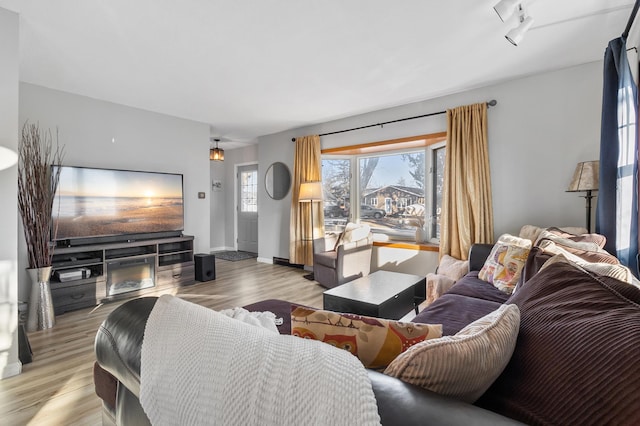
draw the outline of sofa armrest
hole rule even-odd
[[[140,368],[142,341],[147,320],[157,300],[156,296],[129,300],[109,314],[98,330],[95,342],[95,352],[97,361],[100,366],[114,376],[134,394],[139,397],[140,383]]]
[[[489,255],[493,247],[493,244],[473,244],[470,249],[469,254],[469,271],[480,271]]]
[[[521,423],[501,415],[464,402],[440,395],[422,388],[372,370],[367,370],[375,394],[382,425],[414,425],[425,424],[450,425],[523,425]]]

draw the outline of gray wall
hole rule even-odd
[[[225,150],[225,158],[224,162],[211,161],[211,180],[221,181],[223,191],[211,191],[211,247],[209,251],[236,250],[236,235],[235,231],[236,223],[236,170],[237,166],[249,164],[258,164],[258,152],[257,145],[252,145],[244,148]],[[223,143],[219,147],[224,148]]]
[[[227,220],[225,204],[225,191],[227,191],[229,182],[226,182],[225,169],[225,162],[210,161],[210,177],[209,188],[207,192],[210,196],[210,251],[226,250],[226,244],[225,240],[226,236],[225,229],[225,225]],[[214,191],[212,185],[214,180],[222,183],[222,189]],[[227,152],[224,153],[228,156]]]
[[[584,199],[573,193],[565,193],[577,162],[598,159],[602,82],[602,61],[536,75],[453,95],[261,137],[259,141],[260,179],[264,179],[266,169],[273,161],[282,161],[292,169],[294,148],[291,137],[321,133],[445,110],[457,106],[497,99],[498,105],[489,110],[489,144],[494,213],[495,236],[505,233],[517,233],[522,225],[559,226],[567,225],[584,226]],[[262,190],[260,199],[259,234],[259,258],[288,257],[290,195],[280,202],[269,201]],[[328,148],[397,138],[436,132],[446,131],[446,116],[439,116],[409,121],[321,138],[322,148]],[[437,263],[434,252],[414,252],[396,249],[383,249],[374,254],[374,268],[411,270],[415,273],[431,272]]]
[[[208,196],[211,192],[209,150],[209,124],[196,122],[84,97],[25,83],[20,83],[20,121],[39,122],[41,128],[59,129],[59,142],[65,146],[65,165],[180,173],[184,174],[185,234],[195,236],[195,251],[208,252],[210,245],[210,202]],[[22,247],[19,267],[21,271],[26,267],[26,252],[24,248],[24,239],[20,239]],[[197,192],[205,192],[207,198],[199,200]],[[20,297],[26,296],[21,278]]]
[[[225,249],[234,250],[237,248],[236,241],[236,212],[237,198],[236,194],[237,166],[252,164],[258,164],[258,150],[256,145],[243,148],[225,151],[225,172],[223,184],[224,188],[224,207],[226,219],[225,223],[218,223],[216,227],[223,231],[225,236]],[[258,182],[260,187],[260,183],[264,181],[259,178]],[[259,197],[258,201],[259,205],[261,201]]]
[[[17,270],[18,253],[17,248],[18,235],[17,186],[17,167],[15,166],[0,171],[0,221],[3,225],[0,229],[0,379],[21,373],[21,364],[18,358],[17,329],[17,308],[18,294],[17,283],[18,279]],[[17,151],[18,143],[19,64],[18,14],[0,8],[0,145]]]

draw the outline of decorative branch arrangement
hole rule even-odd
[[[38,268],[51,266],[53,253],[53,246],[51,242],[57,234],[57,228],[52,230],[52,212],[54,199],[60,176],[60,167],[55,168],[53,177],[51,165],[61,165],[64,149],[60,149],[58,142],[58,134],[56,129],[56,148],[52,149],[52,135],[50,129],[42,133],[38,124],[30,124],[26,121],[22,129],[19,148],[18,179],[18,205],[23,225],[28,255],[29,268]]]

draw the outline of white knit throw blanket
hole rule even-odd
[[[158,300],[147,322],[141,356],[140,403],[153,425],[354,425],[380,425],[376,402],[368,375],[359,360],[347,352],[321,342],[276,334],[266,329],[244,323],[209,309],[165,294]]]

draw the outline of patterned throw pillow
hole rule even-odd
[[[479,278],[494,285],[498,289],[508,294],[511,294],[517,283],[519,277],[524,266],[532,246],[532,241],[507,234],[503,234],[494,246],[483,267],[479,273]]]
[[[397,357],[387,368],[384,373],[440,394],[453,397],[471,403],[479,398],[499,376],[507,365],[514,351],[519,330],[520,314],[517,305],[502,305],[499,309],[473,322],[454,335],[426,341],[413,346],[407,351]]]
[[[344,314],[328,311],[302,307],[292,306],[291,317],[291,334],[298,337],[319,340],[340,348],[347,350],[359,358],[366,368],[384,368],[400,354],[412,346],[427,339],[438,338],[442,336],[442,325],[421,324],[388,320],[351,314]]]

